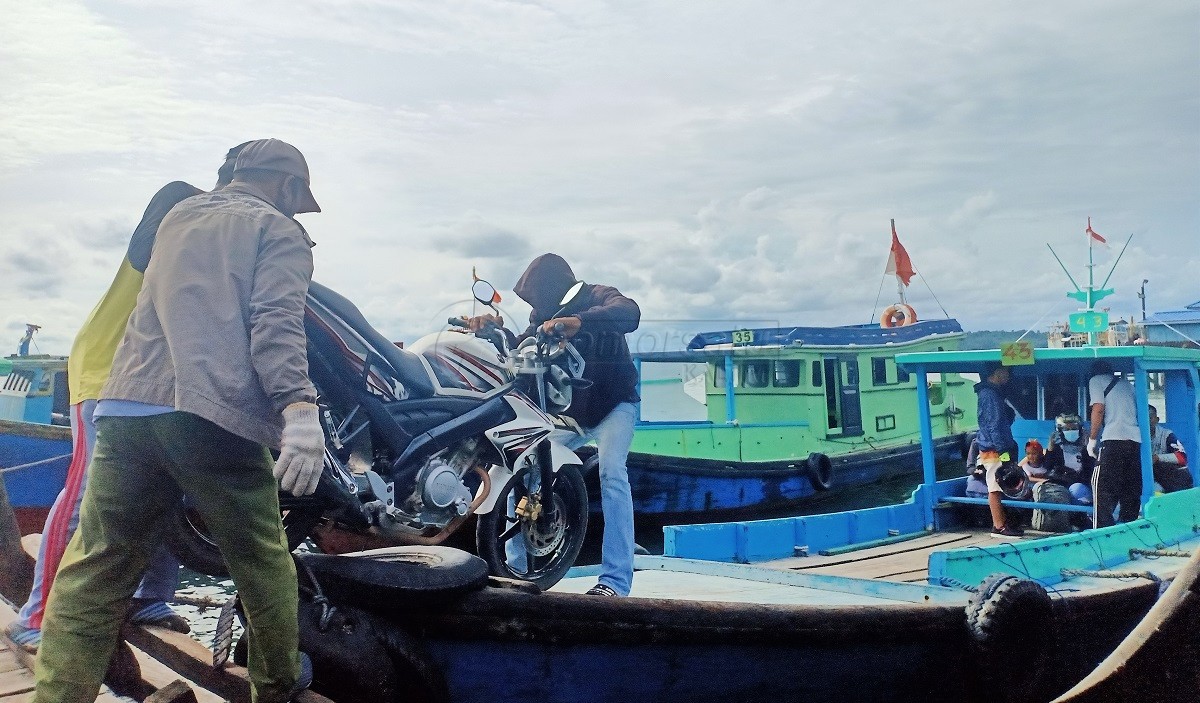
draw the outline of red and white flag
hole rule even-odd
[[[894,220],[892,220],[892,239],[889,257],[885,270],[885,274],[894,274],[907,286],[915,272],[910,258],[903,245],[899,242],[895,227]]]
[[[1088,217],[1088,223],[1085,231],[1089,237],[1089,246],[1094,242],[1107,247],[1108,245],[1107,240],[1102,236],[1094,231],[1091,226],[1090,217]]]

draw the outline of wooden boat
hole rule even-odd
[[[0,358],[0,471],[22,534],[39,532],[57,495],[64,485],[71,454],[71,435],[67,420],[66,357],[50,355],[29,355]]]
[[[683,352],[637,353],[643,407],[628,462],[635,514],[642,521],[672,522],[726,519],[795,509],[818,493],[842,491],[902,475],[911,476],[915,485],[920,475],[920,429],[914,404],[918,382],[895,362],[896,353],[957,349],[965,335],[956,320],[919,321],[894,327],[870,325],[733,330],[699,334]],[[952,372],[929,380],[926,397],[937,420],[933,428],[936,453],[941,459],[962,459],[975,423],[975,397],[967,380]],[[687,368],[694,369],[690,381],[663,369]],[[686,421],[663,419],[672,413],[662,406],[681,408],[675,413]],[[706,401],[689,400],[686,391]]]

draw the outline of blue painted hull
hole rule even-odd
[[[0,468],[9,468],[50,460],[31,467],[3,473],[4,485],[23,534],[41,531],[47,513],[64,485],[70,460],[71,440],[69,428],[31,423],[0,421]]]
[[[380,679],[380,671],[362,664],[370,654],[350,639],[367,636],[367,643],[393,641],[390,631],[415,641],[403,649],[422,664],[419,674],[443,687],[450,702],[535,701],[587,703],[658,701],[965,701],[991,698],[979,675],[986,669],[970,639],[962,605],[912,603],[825,605],[736,603],[644,598],[622,599],[488,587],[441,603],[422,603],[400,595],[375,605],[375,613],[346,609],[345,617],[358,624],[356,636],[336,626],[319,632],[314,605],[302,605],[301,641],[314,658],[317,676],[314,688],[336,697],[352,675],[367,693],[338,700],[361,701],[392,699],[369,691]],[[1046,681],[1047,691],[1062,692],[1104,658],[1150,608],[1158,594],[1158,584],[1142,581],[1102,593],[1068,594],[1055,604],[1054,625],[1067,642]],[[412,682],[414,672],[405,670],[392,679]]]
[[[643,522],[709,522],[760,516],[798,508],[815,496],[835,493],[909,475],[915,486],[921,479],[921,448],[918,443],[905,446],[852,454],[831,458],[833,470],[829,491],[819,491],[814,487],[804,463],[794,461],[741,463],[630,453],[628,465],[635,515]],[[953,435],[937,441],[936,450],[939,461],[963,457],[964,435]],[[598,476],[594,471],[587,476],[592,513],[600,513]]]

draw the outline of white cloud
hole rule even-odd
[[[772,318],[801,325],[863,322],[895,296],[894,283],[881,279],[893,219],[921,274],[908,293],[923,316],[938,315],[942,304],[969,328],[1026,327],[1060,304],[1069,285],[1044,245],[1051,241],[1078,274],[1085,217],[1116,240],[1139,231],[1114,278],[1113,311],[1137,310],[1136,286],[1147,277],[1150,309],[1169,309],[1200,298],[1180,263],[1197,267],[1200,118],[1200,46],[1193,40],[1200,7],[1113,0],[994,4],[984,8],[927,1],[890,6],[830,2],[638,3],[217,1],[198,6],[147,0],[106,3],[5,4],[0,33],[0,89],[10,107],[0,115],[0,243],[9,252],[0,286],[5,331],[32,315],[46,325],[42,339],[66,341],[110,279],[132,226],[156,188],[178,178],[207,187],[224,149],[247,139],[273,135],[296,143],[309,159],[322,214],[303,217],[316,240],[317,279],[345,292],[387,335],[410,340],[432,329],[448,307],[467,305],[471,265],[507,292],[529,258],[546,250],[562,253],[586,280],[615,284],[640,301],[648,320]],[[519,302],[506,301],[511,317],[526,314]]]

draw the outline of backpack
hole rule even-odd
[[[1058,510],[1046,510],[1034,509],[1031,524],[1032,529],[1047,532],[1071,532],[1070,512]],[[1033,494],[1034,502],[1060,504],[1071,504],[1072,500],[1068,488],[1050,481],[1038,482],[1034,487]]]

